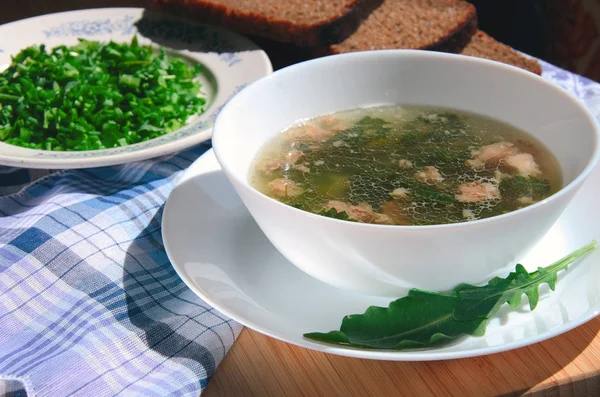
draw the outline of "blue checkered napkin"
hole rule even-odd
[[[78,395],[83,396],[141,395],[148,396],[185,395],[197,397],[242,328],[204,303],[183,284],[168,261],[161,239],[161,218],[164,204],[177,176],[210,146],[203,145],[172,157],[121,166],[59,172],[45,177],[16,194],[0,197],[0,380],[0,393],[11,395],[48,396]]]
[[[34,181],[38,180],[54,172],[53,171],[44,169],[27,169],[11,167],[6,167],[0,166],[0,197],[16,193]]]

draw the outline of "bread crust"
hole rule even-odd
[[[536,60],[525,56],[517,52],[510,47],[499,42],[481,30],[477,30],[465,47],[455,52],[464,55],[484,58],[512,65],[529,71],[538,75],[542,75],[542,69],[540,63]]]
[[[478,30],[478,19],[475,10],[472,15],[459,26],[450,33],[447,37],[443,38],[434,44],[424,49],[429,50],[447,52],[458,52],[468,44],[473,36]]]
[[[364,19],[381,4],[383,0],[350,0],[345,12],[338,15],[333,15],[314,24],[300,24],[290,20],[280,19],[267,16],[254,12],[230,8],[224,5],[207,0],[153,0],[153,9],[193,18],[198,21],[222,26],[245,34],[254,35],[285,43],[293,43],[300,46],[308,46],[327,45],[340,42],[354,33]]]
[[[345,48],[343,41],[355,33],[363,20],[382,4],[384,0],[348,0],[347,11],[336,16],[332,16],[313,24],[296,23],[290,20],[273,18],[259,13],[230,8],[222,4],[209,0],[152,0],[155,9],[191,17],[201,22],[216,24],[243,33],[261,37],[281,43],[292,43],[302,48],[295,47],[299,60],[322,56],[362,50],[378,49],[376,44],[368,48]],[[468,7],[452,29],[441,37],[434,37],[429,41],[409,49],[416,49],[449,52],[489,59],[513,65],[541,75],[542,71],[541,65],[534,59],[528,58],[489,36],[478,28],[477,14],[474,5],[460,2],[461,7]],[[285,47],[285,44],[274,43],[276,47]]]
[[[408,49],[423,49],[438,50],[452,46],[457,47],[466,44],[477,28],[477,15],[475,7],[472,4],[460,1],[456,3],[462,7],[466,7],[466,12],[462,15],[462,19],[456,21],[452,29],[442,36],[433,38],[428,42],[426,41],[417,46],[409,47],[402,47]],[[338,54],[351,51],[344,47],[344,42],[332,45],[325,49],[316,50],[319,55],[332,54]],[[365,48],[362,50],[376,49],[384,49],[384,47],[377,48],[377,44],[373,44],[372,48]],[[360,35],[360,32],[355,33]]]

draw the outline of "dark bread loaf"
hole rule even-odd
[[[318,51],[322,53],[335,54],[358,51],[389,49],[444,49],[448,47],[458,47],[467,43],[471,35],[475,32],[477,24],[476,10],[471,4],[461,0],[384,0],[383,4],[370,14],[364,21],[355,33],[339,44],[330,45],[325,51]]]
[[[383,0],[214,0],[153,0],[153,7],[158,10],[193,18],[198,21],[222,26],[246,34],[260,36],[281,42],[292,43],[303,46],[326,45],[342,41],[355,31],[363,21]]]
[[[477,29],[477,16],[474,6],[462,0],[249,0],[152,0],[156,9],[191,17],[202,22],[217,24],[243,33],[258,36],[253,39],[267,50],[277,68],[319,56],[358,51],[386,49],[420,49],[450,52],[494,60],[522,68],[541,75],[541,66],[537,61],[522,55]]]
[[[489,59],[519,67],[540,75],[541,67],[537,61],[522,55],[477,29],[476,9],[470,4],[461,0],[384,0],[383,4],[368,17],[354,34],[341,43],[316,49],[316,55],[334,54],[357,51],[388,49],[419,49],[449,52]]]
[[[478,57],[492,60],[512,65],[529,71],[536,74],[541,75],[542,71],[541,66],[537,60],[529,58],[515,51],[511,48],[497,41],[482,31],[478,30],[472,37],[468,44],[458,52],[463,55]]]

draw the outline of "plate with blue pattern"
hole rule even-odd
[[[61,169],[94,167],[112,165],[147,159],[176,152],[210,139],[214,121],[218,113],[228,100],[252,82],[272,72],[272,65],[266,53],[248,39],[224,29],[138,8],[104,8],[51,14],[18,21],[0,26],[0,71],[11,63],[11,58],[27,46],[44,44],[49,49],[63,44],[68,46],[77,44],[79,38],[103,42],[129,43],[136,36],[140,44],[156,47],[164,47],[168,54],[203,66],[204,72],[199,79],[207,102],[202,113],[192,116],[182,128],[165,135],[147,141],[116,148],[84,151],[50,151],[29,149],[0,142],[0,165],[33,168]]]

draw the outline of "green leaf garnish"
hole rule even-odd
[[[530,196],[536,200],[542,199],[548,196],[551,191],[551,186],[548,180],[531,176],[527,177],[519,176],[502,178],[499,188],[503,197],[506,197],[512,200],[522,196]]]
[[[339,212],[334,208],[329,208],[328,210],[324,210],[318,213],[320,215],[336,219],[345,220],[350,220],[349,216],[346,211],[343,211]]]
[[[386,138],[391,130],[390,123],[380,118],[377,118],[366,116],[353,125],[351,128],[341,132],[329,140],[329,142],[334,142],[340,140],[342,140],[351,147],[357,147],[376,140]]]
[[[528,297],[531,310],[536,308],[539,298],[538,287],[545,283],[554,291],[558,272],[564,270],[577,259],[594,250],[596,246],[595,240],[548,266],[529,273],[520,265],[504,279],[496,277],[485,286],[459,285],[449,292],[441,293],[412,289],[407,296],[393,301],[388,308],[371,306],[362,314],[349,315],[344,317],[339,331],[306,333],[303,337],[320,342],[362,348],[397,350],[412,347],[424,347],[435,346],[465,335],[482,336],[485,332],[487,321],[507,302],[512,307],[518,307],[524,294]]]
[[[458,298],[452,295],[441,294],[416,289],[412,289],[406,297],[394,301],[386,308],[370,306],[363,315],[351,315],[344,317],[340,330],[327,333],[310,333],[303,335],[308,339],[357,347],[363,347],[383,349],[397,349],[431,345],[442,339],[457,337],[464,334],[482,334],[481,326],[482,321],[478,319],[471,321],[456,321],[452,315],[452,311],[458,302]]]
[[[464,284],[457,286],[454,290],[458,295],[460,299],[454,310],[454,317],[458,320],[472,319],[484,313],[487,318],[493,316],[505,302],[513,308],[518,307],[524,293],[528,298],[530,310],[534,310],[539,300],[538,287],[542,284],[546,283],[553,292],[556,285],[558,272],[564,270],[577,259],[595,248],[595,240],[587,245],[575,251],[546,268],[540,268],[536,271],[528,273],[522,265],[517,265],[515,272],[511,272],[505,279],[497,277],[491,280],[487,286],[480,287]]]

